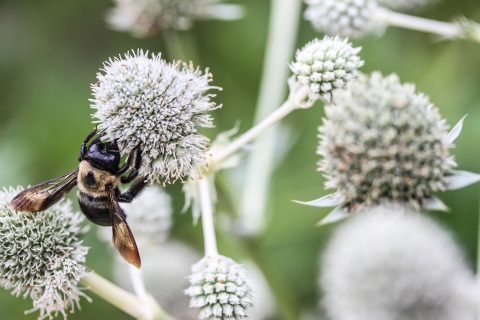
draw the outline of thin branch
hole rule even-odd
[[[202,215],[202,221],[204,238],[205,250],[205,256],[214,256],[218,255],[217,245],[216,240],[214,222],[213,210],[213,206],[210,187],[209,176],[205,175],[202,179],[198,180],[199,191],[200,197],[200,203]]]

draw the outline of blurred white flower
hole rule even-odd
[[[430,219],[417,213],[400,208],[377,207],[371,211],[360,213],[343,224],[335,232],[321,260],[321,273],[320,284],[324,294],[323,305],[332,320],[475,320],[480,298],[480,292],[472,271],[467,267],[462,254],[455,244],[450,234]]]
[[[320,129],[320,143],[317,153],[324,157],[320,160],[318,171],[323,172],[326,178],[325,189],[336,188],[337,192],[304,204],[315,206],[341,206],[320,223],[329,222],[347,216],[349,212],[362,210],[370,206],[392,202],[407,205],[418,210],[421,207],[432,210],[447,210],[446,206],[438,199],[431,192],[460,188],[480,180],[480,175],[451,169],[457,165],[448,150],[460,133],[462,127],[463,119],[449,132],[446,122],[426,95],[416,92],[414,84],[402,84],[396,74],[384,77],[377,71],[370,76],[362,74],[357,80],[348,82],[344,89],[334,91],[332,102],[324,108],[326,116]]]
[[[156,245],[165,242],[168,237],[172,222],[172,216],[171,197],[160,187],[155,185],[145,189],[140,196],[135,199],[132,203],[122,203],[121,206],[127,216],[127,221],[130,227],[140,249]],[[109,244],[111,243],[112,233],[112,229],[107,227],[99,227],[98,232],[99,238]]]
[[[312,102],[321,99],[326,102],[330,101],[332,92],[334,89],[343,87],[348,81],[354,79],[360,73],[356,70],[365,63],[358,55],[362,47],[353,48],[351,43],[346,39],[342,39],[338,37],[332,37],[326,36],[321,40],[315,39],[296,52],[296,62],[292,62],[290,66],[293,73],[297,76],[298,82],[309,87],[309,100]]]
[[[250,284],[250,280],[246,278],[246,271],[243,266],[235,263],[232,259],[220,255],[213,257],[205,257],[192,266],[192,274],[189,278],[190,286],[184,293],[191,297],[190,302],[190,308],[200,308],[199,319],[220,320],[233,319],[240,320],[249,318],[246,309],[252,307],[252,290]]]
[[[243,9],[241,6],[232,4],[222,4],[220,0],[115,0],[116,7],[107,12],[106,20],[110,27],[115,30],[130,32],[132,35],[140,37],[148,36],[160,31],[171,28],[183,30],[191,27],[193,20],[217,19],[228,20],[240,19],[243,15]]]
[[[205,163],[205,154],[210,140],[197,132],[197,127],[212,127],[212,119],[207,112],[217,108],[210,100],[213,95],[205,93],[210,89],[217,87],[210,87],[211,75],[208,70],[203,74],[191,64],[168,64],[158,55],[152,55],[149,59],[148,52],[139,51],[125,54],[124,58],[114,58],[105,63],[103,73],[97,73],[98,82],[92,86],[94,98],[91,107],[97,110],[93,116],[99,120],[99,127],[105,130],[106,136],[111,140],[116,140],[123,153],[128,153],[139,144],[143,151],[140,173],[151,182],[170,183],[201,170]]]
[[[31,297],[34,302],[34,308],[26,312],[32,312],[38,310],[40,319],[51,318],[59,314],[66,318],[68,312],[74,310],[75,306],[79,307],[80,296],[90,299],[77,287],[79,280],[88,272],[84,264],[88,248],[83,246],[80,239],[83,235],[80,225],[84,218],[82,214],[73,211],[71,200],[62,200],[43,212],[35,213],[18,212],[10,208],[9,203],[14,196],[24,189],[20,187],[16,188],[11,187],[0,192],[0,286],[8,290],[12,290],[12,294],[16,296]]]
[[[314,28],[329,35],[356,38],[361,37],[367,34],[381,34],[386,26],[375,20],[374,15],[378,7],[377,0],[304,0],[307,5],[307,8],[304,14],[305,19],[311,22]]]

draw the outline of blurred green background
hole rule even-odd
[[[104,21],[104,13],[114,5],[110,0],[51,1],[35,0],[1,0],[0,5],[0,186],[34,184],[62,174],[76,167],[79,146],[83,138],[93,128],[88,98],[91,98],[90,84],[96,83],[96,74],[108,58],[139,48],[153,52],[165,52],[165,46],[161,34],[145,39],[136,39],[127,34],[109,30]],[[222,254],[238,259],[248,256],[253,257],[266,273],[278,299],[278,319],[303,319],[316,308],[318,297],[316,282],[319,254],[335,226],[315,228],[315,223],[329,211],[291,203],[291,199],[308,200],[317,198],[326,193],[323,189],[324,178],[316,170],[317,129],[323,115],[323,107],[319,103],[312,108],[295,112],[285,119],[300,137],[273,177],[269,221],[266,233],[255,239],[242,239],[219,233],[219,249]],[[418,89],[430,96],[450,125],[454,125],[463,115],[468,114],[463,131],[453,150],[460,169],[480,172],[480,44],[463,41],[440,41],[431,35],[390,27],[381,38],[371,37],[353,41],[354,45],[364,47],[360,54],[366,62],[362,72],[378,70],[385,74],[396,72],[404,82],[415,82]],[[213,112],[216,128],[203,131],[211,138],[221,131],[232,128],[237,120],[241,120],[240,133],[251,127],[260,79],[267,32],[270,1],[264,0],[238,0],[233,2],[245,5],[246,15],[243,20],[230,22],[218,21],[196,22],[191,30],[180,34],[196,44],[197,52],[188,52],[189,58],[196,57],[201,67],[210,67],[215,85],[223,87],[215,101],[224,107]],[[438,195],[451,208],[451,212],[429,214],[449,228],[462,247],[473,270],[476,259],[480,188],[479,184]],[[203,244],[200,226],[192,226],[191,214],[180,214],[184,201],[180,184],[167,186],[167,192],[172,195],[175,209],[172,237],[184,240],[202,252]],[[452,0],[441,2],[422,11],[421,15],[433,19],[448,21],[459,14],[480,22],[480,3],[476,0]],[[93,304],[82,301],[82,311],[68,317],[72,319],[132,319],[91,293]],[[86,265],[110,279],[110,255],[106,254],[105,245],[97,240],[94,232],[90,232],[84,243],[91,248]],[[0,290],[0,319],[36,319],[36,314],[24,316],[23,311],[31,308],[31,300],[16,299],[4,290]],[[298,48],[316,37],[323,37],[302,20],[297,41]],[[220,174],[219,185],[227,183],[226,177]],[[229,207],[222,202],[218,205],[225,211]]]

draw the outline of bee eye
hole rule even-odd
[[[96,182],[96,180],[93,172],[91,171],[89,171],[85,176],[84,180],[85,184],[91,186],[95,184]]]

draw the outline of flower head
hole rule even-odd
[[[449,233],[425,216],[410,211],[379,207],[371,211],[359,214],[344,223],[337,229],[324,254],[321,263],[321,274],[320,283],[324,293],[323,305],[332,320],[354,319],[359,320],[458,320],[475,319],[480,295],[479,289],[474,276],[467,266],[462,255]]]
[[[319,129],[320,144],[317,151],[323,158],[319,163],[319,169],[327,179],[324,187],[337,189],[336,194],[329,196],[339,201],[333,205],[344,203],[348,212],[379,204],[392,202],[406,204],[416,209],[423,207],[439,210],[439,202],[432,195],[433,191],[459,188],[479,180],[479,175],[452,171],[456,164],[448,150],[460,132],[462,121],[448,134],[446,122],[441,117],[438,110],[423,93],[415,93],[415,86],[411,84],[401,84],[397,75],[384,77],[376,71],[370,76],[362,75],[355,81],[349,82],[344,89],[335,91],[331,104],[325,107],[326,117],[323,124]],[[458,179],[466,182],[456,184]]]
[[[190,28],[193,20],[214,19],[218,19],[231,20],[240,18],[243,14],[242,7],[230,4],[221,4],[219,0],[115,0],[116,6],[107,13],[106,19],[111,28],[116,30],[129,32],[136,36],[142,37],[151,35],[158,31],[171,28],[180,30]]]
[[[24,188],[18,187],[0,191],[0,286],[12,291],[13,295],[26,297],[30,296],[34,301],[34,308],[28,312],[39,310],[41,319],[60,313],[66,318],[68,309],[73,310],[76,303],[78,305],[80,296],[86,297],[77,286],[79,279],[85,275],[87,270],[83,264],[88,250],[89,249],[81,245],[82,232],[79,225],[83,220],[83,215],[73,212],[71,200],[62,200],[45,211],[40,213],[20,213],[10,208],[9,201]]]
[[[214,257],[206,257],[191,267],[193,273],[189,278],[190,286],[184,293],[191,297],[190,302],[190,307],[195,308],[200,308],[199,319],[219,320],[228,319],[237,319],[235,320],[247,319],[246,309],[252,306],[251,295],[252,297],[252,291],[245,274],[246,272],[243,266],[236,263],[229,258],[221,256]]]
[[[330,35],[338,35],[344,37],[358,38],[370,33],[379,33],[383,32],[385,26],[377,21],[373,18],[378,6],[376,0],[304,0],[308,6],[304,14],[305,19],[310,21],[315,29]]]
[[[140,51],[125,54],[124,58],[116,58],[105,63],[103,73],[97,73],[98,82],[92,86],[93,93],[92,108],[97,109],[93,116],[100,121],[99,127],[105,130],[106,136],[111,140],[116,140],[124,153],[128,153],[139,144],[142,149],[142,166],[139,172],[151,182],[171,182],[194,173],[194,170],[206,165],[205,154],[209,140],[204,136],[197,133],[197,127],[212,127],[212,118],[206,113],[216,108],[215,104],[209,99],[214,95],[205,93],[210,89],[211,74],[207,70],[204,74],[198,69],[194,69],[192,65],[181,64],[168,64],[158,55],[152,55],[150,59],[147,53]]]
[[[357,69],[365,64],[357,54],[361,51],[361,47],[353,48],[351,43],[346,39],[342,39],[338,37],[333,37],[325,36],[322,40],[316,39],[308,43],[301,49],[296,52],[296,62],[293,62],[290,67],[300,83],[309,86],[309,100],[312,102],[321,99],[328,102],[331,98],[331,94],[334,89],[343,87],[346,82],[354,78],[358,75]]]

